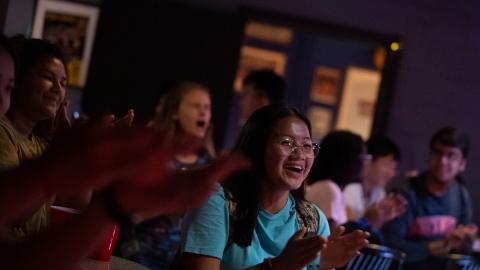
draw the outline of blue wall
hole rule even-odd
[[[174,0],[176,1],[201,6],[227,14],[232,13],[240,6],[244,5],[362,29],[401,36],[403,47],[388,124],[388,135],[398,142],[403,152],[403,159],[400,165],[400,172],[409,169],[423,169],[427,167],[429,139],[436,130],[445,125],[452,125],[459,128],[472,138],[472,142],[468,165],[464,177],[472,194],[480,193],[480,181],[476,181],[480,174],[480,141],[480,121],[480,94],[478,89],[480,85],[480,78],[477,74],[480,68],[480,1],[471,0],[448,1],[414,0],[391,1],[375,0],[356,1],[352,0],[301,0],[291,1],[265,0],[261,1],[253,0]],[[480,205],[474,203],[474,219],[480,225]]]

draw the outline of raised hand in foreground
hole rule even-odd
[[[272,264],[274,267],[274,269],[285,270],[293,270],[302,269],[305,267],[319,256],[319,252],[326,247],[327,240],[320,235],[304,238],[301,237],[306,233],[306,229],[307,228],[303,227],[295,233],[290,239],[282,252],[276,257],[272,259]]]
[[[360,254],[359,250],[366,246],[369,243],[366,239],[370,234],[366,232],[359,230],[353,232],[349,234],[342,235],[346,229],[342,226],[338,226],[332,233],[328,239],[327,246],[322,250],[320,263],[319,270],[324,270],[338,268],[343,266]]]
[[[161,213],[181,211],[200,205],[214,188],[214,183],[234,172],[247,168],[250,163],[236,154],[220,160],[208,167],[193,171],[185,172],[169,170],[169,164],[175,153],[183,153],[194,150],[198,143],[191,139],[180,145],[175,146],[168,135],[149,129],[133,129],[123,130],[87,127],[85,129],[63,133],[41,159],[29,162],[15,170],[2,174],[4,180],[0,189],[0,212],[3,219],[0,225],[6,224],[24,211],[43,203],[52,194],[68,194],[91,188],[98,190],[110,185],[112,193],[99,193],[86,210],[76,217],[45,232],[18,243],[3,243],[0,247],[0,269],[11,269],[14,265],[16,269],[69,269],[95,249],[109,232],[117,214],[112,214],[112,203],[119,210],[126,214],[144,211],[155,211]],[[112,197],[103,197],[107,194]]]
[[[390,193],[386,197],[379,201],[373,204],[367,208],[364,216],[369,222],[372,227],[379,229],[382,227],[385,222],[392,220],[406,211],[407,200],[400,194],[396,194]]]

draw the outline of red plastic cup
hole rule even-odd
[[[91,254],[89,258],[94,260],[106,262],[110,260],[113,249],[117,238],[119,233],[120,227],[118,224],[115,224],[110,232],[101,245],[96,251]],[[50,217],[50,225],[55,226],[71,219],[80,213],[78,210],[64,207],[56,206],[51,206]]]
[[[120,227],[120,226],[121,225],[115,224],[107,237],[101,245],[98,250],[91,255],[90,258],[95,260],[107,262],[110,260],[113,249],[119,233]]]

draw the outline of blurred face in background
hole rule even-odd
[[[0,117],[3,117],[8,110],[10,106],[10,95],[14,85],[14,62],[10,54],[6,52],[0,50]]]
[[[398,163],[395,159],[393,154],[385,156],[380,156],[371,162],[365,165],[364,172],[364,181],[368,183],[368,184],[372,186],[385,187],[395,176],[397,172],[397,167]]]
[[[449,182],[453,179],[460,173],[464,171],[466,167],[466,160],[463,156],[461,149],[462,148],[443,145],[439,143],[435,143],[433,148],[430,153],[429,162],[429,172],[434,180],[440,182]]]
[[[184,94],[180,103],[177,114],[173,116],[174,120],[178,122],[179,127],[181,128],[183,132],[196,136],[200,138],[204,138],[210,123],[211,115],[211,104],[210,97],[208,92],[202,89],[193,89]]]
[[[261,108],[270,104],[269,99],[265,96],[259,95],[257,89],[256,91],[255,85],[250,83],[251,84],[246,84],[242,90],[240,103],[241,113],[241,118],[244,123],[257,109]]]

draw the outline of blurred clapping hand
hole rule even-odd
[[[369,222],[372,227],[379,229],[382,227],[385,222],[392,220],[406,211],[407,200],[403,196],[399,194],[390,193],[385,197],[381,200],[373,204],[368,207],[365,213],[365,217]]]

